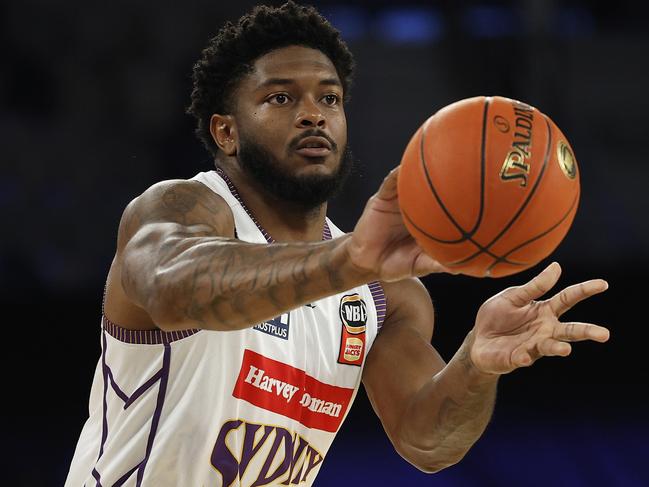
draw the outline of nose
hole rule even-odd
[[[302,105],[301,109],[298,113],[296,119],[296,126],[300,128],[324,128],[326,124],[326,119],[324,115],[317,105],[310,101],[305,101]]]

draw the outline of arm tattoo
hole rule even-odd
[[[137,301],[146,305],[169,327],[198,326],[203,328],[227,330],[246,328],[301,305],[369,281],[372,276],[362,276],[345,266],[346,254],[342,247],[345,237],[327,242],[284,244],[252,244],[233,239],[233,217],[222,200],[217,200],[208,188],[202,189],[193,185],[177,184],[159,191],[155,200],[136,209],[136,216],[140,225],[149,223],[147,230],[136,238],[123,267],[123,284],[136,290]]]
[[[164,207],[171,212],[174,212],[180,214],[188,214],[196,205],[198,199],[196,195],[188,191],[182,191],[174,187],[172,187],[164,192],[162,199]]]
[[[436,470],[452,464],[459,460],[480,436],[486,428],[494,406],[496,389],[496,380],[476,381],[471,378],[474,373],[470,355],[470,349],[475,337],[470,333],[454,357],[445,368],[423,387],[407,412],[404,426],[406,430],[405,437],[410,439],[417,457],[424,465],[433,466]]]

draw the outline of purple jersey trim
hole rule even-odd
[[[330,240],[332,239],[332,235],[328,224],[326,220],[325,221],[323,229],[323,240]]]
[[[237,200],[241,205],[244,210],[254,223],[261,232],[268,243],[273,243],[274,241],[268,233],[259,223],[251,212],[244,203],[241,197],[236,188],[231,180],[227,175],[221,168],[217,167],[216,172],[226,183],[230,192]]]
[[[112,487],[119,487],[125,483],[139,467],[139,465],[137,465],[134,467],[120,478],[117,482],[114,483]]]
[[[163,343],[164,347],[162,367],[129,397],[123,392],[114,379],[112,371],[106,362],[106,354],[107,344],[106,333],[102,333],[102,368],[104,381],[102,417],[102,438],[99,453],[96,464],[92,471],[92,475],[96,480],[96,487],[101,487],[101,477],[97,469],[97,465],[104,452],[104,448],[108,435],[107,405],[108,383],[110,382],[112,389],[124,402],[124,411],[157,382],[160,381],[156,404],[147,441],[147,446],[144,459],[120,478],[113,486],[121,486],[137,471],[136,487],[141,486],[145,468],[151,453],[165,399],[170,370],[170,363],[171,347],[169,343]]]
[[[237,200],[241,206],[260,231],[268,243],[274,243],[275,241],[270,235],[260,224],[245,204],[233,183],[227,175],[221,168],[217,167],[216,172],[224,181],[227,185],[230,192]],[[332,240],[332,235],[329,226],[325,219],[323,230],[323,240]],[[235,237],[236,235],[236,227],[235,229]]]
[[[275,241],[266,230],[262,227],[249,209],[248,209],[230,178],[221,168],[217,167],[216,172],[224,181],[232,195],[237,199],[241,206],[260,231],[268,243],[274,243]],[[381,329],[386,315],[386,299],[383,288],[377,280],[376,282],[367,284],[369,288],[374,300],[377,313],[377,332]],[[325,220],[323,231],[323,240],[331,240],[332,236],[330,228],[327,221]],[[235,237],[236,235],[236,227],[235,229]]]
[[[103,454],[105,444],[108,434],[107,407],[107,403],[108,383],[112,374],[110,371],[106,362],[106,351],[107,345],[106,334],[102,332],[102,365],[103,385],[102,410],[102,434],[99,452],[95,466],[92,471],[92,475],[96,480],[95,487],[101,487],[101,477],[96,467]]]
[[[381,284],[377,281],[374,282],[370,283],[369,282],[368,286],[374,300],[375,306],[377,313],[377,332],[381,330],[386,314],[387,302],[383,288]]]
[[[111,368],[107,366],[106,365],[108,378],[109,379],[111,386],[113,390],[120,398],[125,403],[129,401],[129,397],[125,394],[117,384],[114,378]]]
[[[161,369],[136,390],[131,396],[126,399],[124,406],[124,410],[128,409],[135,401],[157,382],[163,375],[163,370]]]
[[[103,329],[114,338],[124,343],[137,344],[148,344],[153,345],[168,344],[186,338],[195,334],[202,330],[198,329],[190,329],[166,332],[158,329],[154,330],[131,330],[123,328],[110,321],[104,314],[102,320]]]
[[[169,344],[164,345],[163,365],[161,371],[160,382],[156,407],[152,421],[151,428],[147,444],[146,456],[138,468],[136,487],[140,487],[141,486],[145,468],[150,455],[157,430],[166,394],[167,385],[169,377],[170,363],[171,348]]]
[[[96,469],[96,468],[92,470],[92,475],[96,480],[96,487],[102,487],[100,481],[100,476]]]

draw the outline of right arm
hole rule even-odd
[[[396,194],[396,169],[385,180],[378,193],[370,199],[353,233],[330,241],[313,243],[251,244],[234,239],[234,218],[227,203],[201,183],[193,181],[171,181],[155,185],[131,203],[125,211],[120,226],[116,263],[121,273],[121,286],[129,299],[147,312],[157,326],[166,331],[191,328],[230,330],[243,329],[315,300],[379,279],[388,281],[443,270],[437,262],[425,255],[405,229],[398,208]]]
[[[369,273],[360,272],[349,263],[344,246],[347,237],[319,243],[264,244],[245,243],[234,238],[234,222],[231,210],[225,201],[201,183],[189,181],[172,181],[155,185],[128,206],[120,224],[116,262],[121,270],[121,285],[128,298],[146,311],[159,328],[167,331],[197,327],[218,330],[242,329],[319,298],[353,287],[371,279]]]

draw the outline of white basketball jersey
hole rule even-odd
[[[194,329],[175,332],[126,330],[102,316],[102,354],[95,372],[89,403],[89,417],[82,430],[66,482],[66,487],[115,486],[177,486],[188,487],[294,485],[311,485],[358,391],[364,361],[385,316],[386,304],[380,284],[372,283],[299,307],[266,322],[241,331],[220,332]],[[198,174],[195,178],[224,198],[233,212],[237,238],[247,242],[266,243],[272,241],[247,210],[227,176],[213,171]],[[327,219],[324,238],[340,237],[342,233]]]

